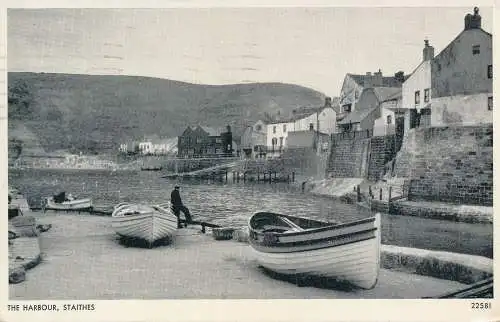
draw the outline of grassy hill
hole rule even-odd
[[[9,90],[9,139],[24,141],[23,135],[17,126],[25,126],[29,131],[29,141],[35,135],[39,140],[40,145],[48,152],[61,149],[68,149],[100,152],[116,150],[120,142],[131,139],[139,139],[146,135],[156,135],[160,137],[177,137],[188,124],[201,124],[214,127],[231,125],[236,136],[240,135],[245,127],[258,119],[265,118],[267,114],[275,115],[279,111],[282,116],[291,114],[292,109],[302,106],[320,105],[324,104],[324,95],[316,91],[296,85],[277,83],[262,83],[227,85],[198,85],[163,79],[129,76],[105,76],[39,73],[12,73],[8,74]]]

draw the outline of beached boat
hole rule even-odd
[[[44,210],[49,210],[72,211],[80,211],[91,210],[93,205],[92,204],[92,198],[75,199],[70,196],[69,195],[67,199],[65,192],[63,192],[51,197],[45,198]]]
[[[147,167],[149,166],[143,166],[142,168],[141,166],[141,171],[160,171],[162,170],[162,166],[153,166]]]
[[[269,270],[280,274],[300,276],[317,276],[348,283],[364,289],[372,289],[376,284],[378,279],[380,262],[380,213],[370,218],[338,224],[267,212],[260,212],[253,215],[249,220],[249,242],[256,254],[256,258],[260,265]]]
[[[144,241],[150,246],[155,242],[161,240],[173,239],[176,233],[178,225],[177,218],[173,213],[170,208],[163,205],[155,205],[133,204],[123,203],[116,206],[112,214],[112,224],[115,231],[119,236],[131,239],[138,239]]]

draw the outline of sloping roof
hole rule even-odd
[[[339,113],[340,109],[340,105],[336,104],[337,105],[327,106],[314,106],[300,107],[294,110],[294,112],[291,117],[289,117],[285,118],[285,117],[277,119],[273,122],[269,122],[269,124],[273,124],[288,123],[294,122],[305,118],[318,112],[322,111],[326,108],[331,108],[337,113]]]
[[[397,98],[397,95],[401,96],[402,94],[402,88],[398,87],[374,87],[373,89],[380,103],[381,102],[391,99]]]
[[[226,129],[224,128],[214,128],[206,126],[202,126],[200,125],[199,127],[204,130],[204,131],[208,133],[209,136],[221,136],[221,134],[226,132]]]
[[[357,109],[350,113],[344,118],[340,121],[338,121],[338,125],[343,125],[351,123],[359,123],[365,119],[371,113],[376,110],[380,106],[377,106],[371,109],[363,110],[361,110]]]
[[[402,86],[402,82],[401,82],[394,76],[382,76],[382,86],[380,87],[397,87]],[[359,85],[364,86],[364,80],[366,75],[352,74],[346,74],[348,75]],[[408,77],[408,75],[405,75],[405,81]]]

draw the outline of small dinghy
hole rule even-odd
[[[350,284],[365,289],[371,289],[376,285],[379,273],[381,236],[380,231],[380,213],[370,218],[338,224],[267,212],[260,212],[253,215],[249,221],[249,241],[256,254],[257,260],[262,267],[274,272],[286,275],[323,277]]]
[[[115,207],[112,216],[112,224],[115,231],[119,236],[129,239],[136,239],[146,242],[151,247],[156,241],[163,240],[172,240],[176,234],[177,228],[177,218],[173,213],[170,208],[163,205],[152,205],[121,203]]]
[[[76,199],[71,196],[71,193],[68,197],[64,191],[56,195],[45,199],[45,204],[44,209],[47,210],[73,211],[83,211],[92,209],[92,198]]]

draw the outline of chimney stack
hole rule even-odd
[[[369,88],[373,87],[373,78],[371,74],[371,72],[367,72],[364,78],[364,88]]]
[[[434,57],[434,47],[429,45],[429,42],[426,38],[424,41],[425,45],[423,51],[423,61],[425,61],[432,60]]]
[[[326,97],[325,100],[325,107],[331,107],[331,103],[332,101],[331,97]]]
[[[382,73],[380,68],[377,73],[376,71],[374,74],[373,81],[373,83],[372,83],[374,87],[379,87],[383,85],[382,78]]]
[[[474,8],[474,15],[470,14],[470,13],[465,16],[464,21],[464,28],[465,30],[476,29],[480,29],[481,27],[481,17],[479,14],[479,8],[475,7]]]

